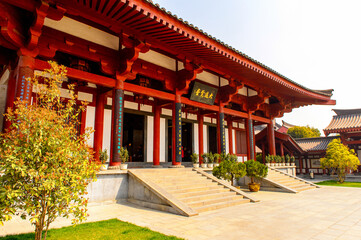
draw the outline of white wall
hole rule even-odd
[[[104,112],[104,120],[103,137],[103,150],[106,149],[107,149],[108,154],[110,157],[111,141],[111,130],[112,110],[109,109],[105,109]]]
[[[208,140],[209,142],[208,135],[208,125],[203,125],[203,146],[204,144],[203,149],[204,153],[207,153],[208,151]]]
[[[232,129],[232,133],[233,145],[233,153],[236,154],[236,146],[235,135],[235,131],[237,130]]]
[[[198,127],[198,123],[194,123],[193,126],[193,152],[197,153],[198,155],[199,153],[199,136]]]
[[[147,137],[146,152],[147,152],[145,161],[148,162],[153,162],[153,135],[154,131],[153,130],[154,124],[154,120],[153,116],[146,116],[147,132]]]
[[[164,118],[160,118],[160,162],[166,162],[166,148],[167,150],[166,143],[166,130],[167,128],[166,123],[166,119]]]
[[[95,121],[95,107],[91,106],[87,106],[86,113],[86,117],[85,128],[91,127],[90,128],[94,129]],[[94,140],[94,133],[91,133],[88,140],[87,139],[87,144],[91,147],[93,148]]]
[[[229,151],[229,142],[228,131],[229,133],[228,128],[226,128],[225,131],[225,135],[226,143],[225,141],[226,148],[226,152],[228,155]]]

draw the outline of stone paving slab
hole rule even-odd
[[[327,239],[346,240],[361,239],[361,188],[328,187],[323,187],[319,189],[310,190],[295,194],[265,191],[251,194],[262,202],[250,203],[203,213],[194,217],[185,217],[173,214],[143,208],[127,203],[101,205],[89,207],[89,215],[88,222],[115,218],[149,228],[168,235],[174,235],[188,239],[228,239],[277,240],[320,240]],[[28,222],[16,218],[0,228],[0,235],[12,234],[32,231],[32,228]],[[70,225],[70,220],[59,219],[53,224],[54,228]]]

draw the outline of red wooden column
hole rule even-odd
[[[301,154],[299,157],[299,166],[300,174],[302,174],[303,166],[303,162]]]
[[[232,154],[233,154],[233,130],[232,119],[230,116],[227,120],[228,131],[229,147],[229,153]]]
[[[28,78],[33,78],[34,74],[34,68],[35,60],[33,57],[25,55],[20,55],[19,58],[18,66],[17,79],[16,100],[18,98],[23,101],[25,101],[29,104],[31,103],[32,87],[31,83],[26,80]]]
[[[172,165],[181,165],[182,159],[182,122],[181,101],[181,96],[179,93],[175,93],[175,100],[173,108],[173,123],[172,121],[173,129],[173,146],[172,151],[173,149],[173,154]]]
[[[8,108],[13,109],[14,105],[16,90],[16,84],[15,71],[13,70],[11,70],[8,82],[8,85],[6,99],[6,106],[5,111],[6,113]],[[8,118],[4,118],[3,132],[5,129],[9,128],[11,124],[11,122],[6,119]]]
[[[198,124],[198,129],[199,151],[199,161],[201,165],[203,162],[203,161],[202,157],[201,157],[204,152],[203,134],[203,127],[204,119],[202,114],[200,113],[199,112],[197,116]]]
[[[281,156],[284,156],[284,147],[283,142],[280,142],[280,152]]]
[[[253,122],[251,113],[249,111],[248,116],[248,117],[246,120],[246,128],[247,146],[248,149],[247,154],[247,160],[252,159],[256,160],[255,159],[255,154],[254,133]]]
[[[264,165],[265,163],[265,144],[266,143],[262,142],[262,158]]]
[[[116,86],[113,92],[112,116],[112,137],[111,135],[112,143],[110,165],[111,166],[117,166],[121,164],[121,160],[119,158],[119,152],[122,147],[123,137],[123,121],[124,99],[124,82],[121,80],[117,79]]]
[[[153,165],[155,166],[159,166],[160,162],[160,122],[161,108],[158,104],[157,106],[157,101],[155,101],[153,109],[154,113],[154,127],[153,141],[153,145],[154,149],[153,154]]]
[[[217,122],[218,135],[217,133],[218,139],[218,153],[222,153],[226,151],[225,130],[224,117],[224,113],[223,106],[222,103],[219,107],[219,110]]]
[[[105,93],[102,93],[101,90],[98,90],[96,97],[95,121],[94,130],[95,130],[94,135],[94,142],[95,160],[99,162],[100,151],[102,150],[103,144],[103,139],[104,119],[104,108],[106,97]]]
[[[275,141],[274,130],[273,121],[271,121],[268,125],[268,138],[269,154],[272,155],[276,155],[276,150]]]

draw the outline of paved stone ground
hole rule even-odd
[[[303,240],[307,239],[316,240],[331,240],[335,239],[352,240],[361,240],[361,188],[323,187],[319,189],[311,190],[295,194],[276,192],[265,192],[251,193],[262,202],[257,203],[251,203],[204,213],[190,218],[137,207],[128,203],[97,206],[90,207],[88,221],[94,221],[115,218],[142,226],[170,235],[174,235],[188,239],[226,239],[279,240],[283,239],[292,240]],[[31,225],[24,221],[15,219],[0,227],[0,235],[32,231]],[[70,220],[59,219],[52,226],[56,228],[69,225]]]

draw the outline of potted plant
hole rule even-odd
[[[276,165],[274,166],[280,166],[281,161],[281,157],[278,155],[276,155],[275,158]]]
[[[199,168],[199,155],[196,153],[192,153],[191,155],[191,159],[193,163],[193,167],[195,168]]]
[[[292,156],[290,157],[291,165],[291,166],[295,166],[295,158],[296,157]]]
[[[213,153],[211,152],[207,154],[208,158],[208,162],[207,167],[209,168],[213,168],[213,164],[215,157]]]
[[[285,157],[283,156],[281,156],[281,166],[285,166]]]
[[[257,183],[256,180],[260,180],[262,178],[266,177],[268,173],[268,167],[256,161],[252,160],[249,160],[245,162],[246,170],[246,176],[248,176],[249,177],[251,182],[248,184],[249,188],[250,191],[255,192],[259,191],[260,187],[260,183]]]
[[[208,155],[209,154],[206,153],[202,154],[202,160],[203,158],[201,166],[203,168],[207,168]]]
[[[237,162],[237,155],[223,154],[223,158],[218,167],[214,167],[212,172],[214,176],[220,179],[222,179],[230,182],[233,187],[234,180],[245,176],[246,174],[246,169],[245,164],[241,162]]]
[[[270,158],[270,166],[273,167],[275,166],[275,156],[273,155],[268,155]]]
[[[217,153],[213,154],[214,156],[214,167],[215,167],[219,166],[220,158],[221,155]]]
[[[287,153],[285,160],[286,158],[286,166],[290,166],[290,157]]]
[[[106,163],[108,159],[107,149],[104,149],[103,151],[99,149],[99,160],[101,163],[100,170],[103,171],[107,170],[108,166]]]
[[[129,157],[128,150],[124,147],[122,147],[119,152],[119,157],[122,163],[121,162],[120,169],[123,170],[124,170],[128,168],[128,164],[127,163],[129,159]]]

